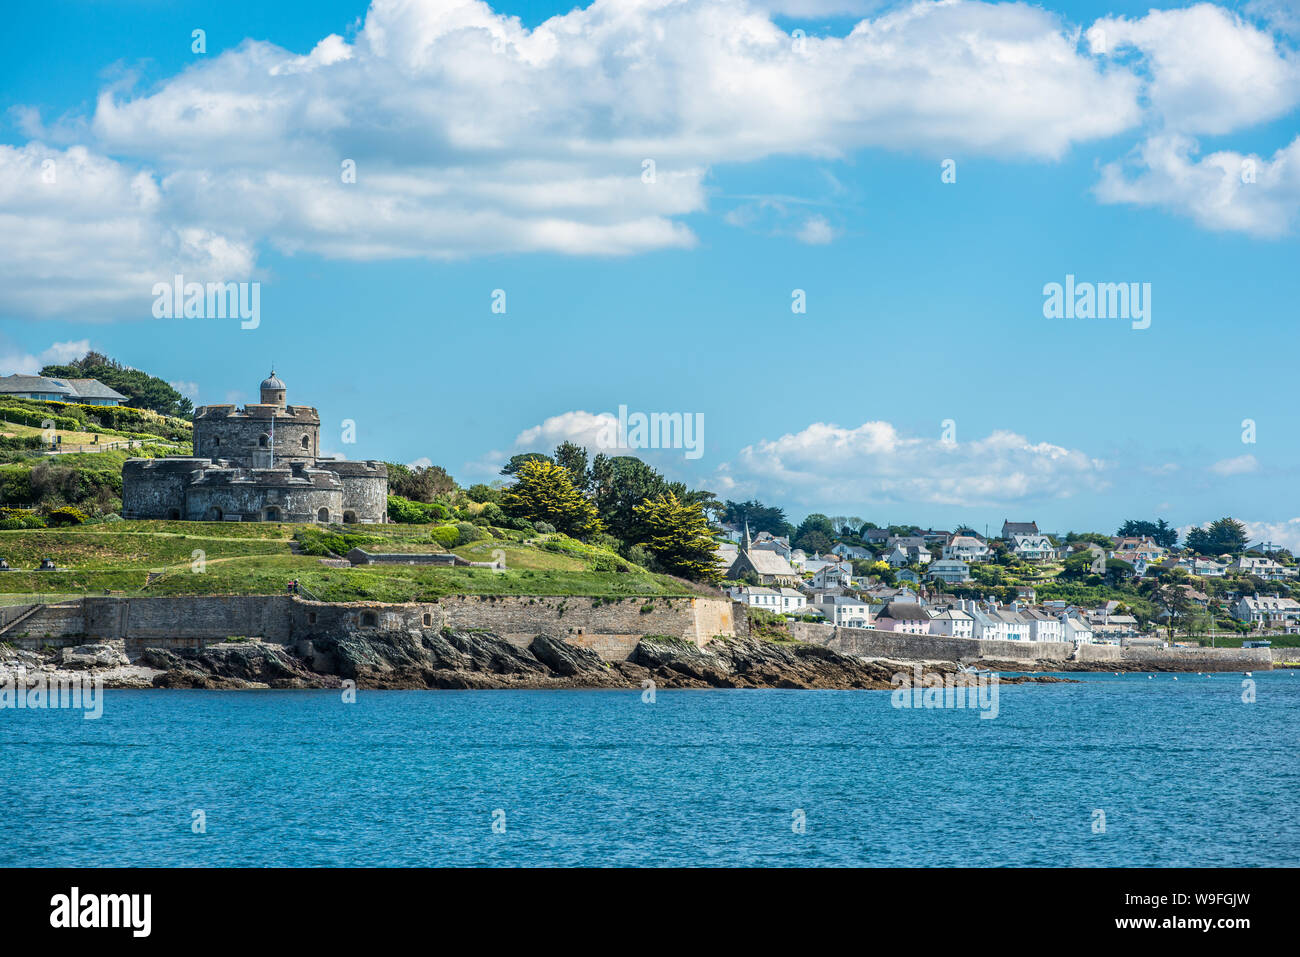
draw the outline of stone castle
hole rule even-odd
[[[319,458],[320,419],[315,407],[286,405],[286,385],[273,373],[260,384],[260,403],[245,406],[217,405],[198,407],[193,416],[193,456],[127,460],[123,469],[123,517],[129,519],[161,519],[205,521],[253,521],[341,523],[383,523],[386,519],[388,480],[386,465],[376,461],[358,462]]]

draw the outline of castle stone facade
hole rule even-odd
[[[316,408],[286,404],[287,387],[273,372],[260,386],[260,403],[239,408],[234,405],[202,406],[194,412],[193,456],[127,460],[123,469],[123,517],[130,519],[180,519],[196,521],[243,521],[381,523],[386,520],[388,480],[386,465],[376,461],[357,462],[319,458],[320,420]]]

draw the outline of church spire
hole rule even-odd
[[[747,554],[751,550],[752,544],[749,526],[747,518],[746,517],[745,524],[744,550]]]

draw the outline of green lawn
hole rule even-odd
[[[58,529],[0,532],[0,553],[16,570],[0,573],[0,589],[16,602],[109,592],[154,595],[233,594],[284,594],[288,581],[296,579],[320,599],[335,601],[412,601],[459,594],[508,595],[567,595],[600,597],[683,596],[708,592],[669,576],[656,575],[633,565],[629,571],[598,570],[628,563],[601,549],[562,539],[560,552],[495,537],[459,547],[454,551],[471,561],[491,562],[503,551],[508,570],[436,566],[375,566],[336,568],[322,564],[321,558],[291,553],[291,538],[297,526],[282,524],[127,521]],[[443,551],[429,540],[429,526],[352,526],[347,530],[379,539],[371,551]],[[61,571],[44,573],[33,569],[45,556],[54,559]],[[203,562],[196,564],[191,555],[202,550]],[[147,585],[149,572],[162,575]]]

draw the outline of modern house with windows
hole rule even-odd
[[[971,577],[969,565],[963,561],[952,559],[944,559],[931,563],[926,574],[928,578],[940,580],[953,584],[962,584],[970,581]]]
[[[80,378],[68,379],[29,375],[16,374],[0,377],[0,397],[8,397],[91,405],[116,406],[126,401],[128,397],[117,392],[97,380]]]
[[[869,603],[853,597],[823,595],[818,597],[812,607],[823,615],[829,623],[839,627],[864,628],[872,627]]]

